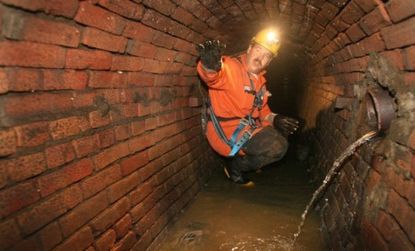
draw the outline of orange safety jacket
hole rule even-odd
[[[265,88],[265,71],[255,76],[252,74],[248,74],[246,63],[246,53],[238,57],[240,58],[225,56],[222,57],[222,66],[221,70],[217,72],[207,70],[202,66],[201,62],[198,63],[197,70],[200,76],[209,88],[209,92],[210,102],[213,108],[215,115],[219,118],[220,124],[228,140],[232,135],[241,122],[239,118],[243,118],[251,113],[255,96],[251,93],[251,80],[257,93],[262,89],[264,92],[262,107],[253,111],[252,117],[256,119],[257,128],[254,130],[253,135],[264,127],[270,125],[270,122],[264,119],[272,113],[267,103],[270,93],[262,88]],[[224,142],[216,132],[214,127],[212,121],[208,121],[206,129],[206,134],[208,141],[214,150],[223,156],[227,156],[231,151],[230,146]],[[246,126],[239,134],[238,139],[242,136],[244,132],[251,128]],[[244,155],[243,151],[239,151],[238,155]]]

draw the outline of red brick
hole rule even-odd
[[[113,203],[133,189],[135,187],[136,187],[140,180],[140,176],[136,173],[134,173],[124,178],[112,185],[107,189],[108,193],[108,197],[110,201],[110,203]]]
[[[2,163],[0,163],[0,189],[6,186],[8,182],[8,178],[7,175],[8,177],[6,166]]]
[[[140,86],[138,87],[147,86],[154,86],[155,79],[155,75],[150,73],[140,72],[129,72],[128,75],[128,85],[131,86]]]
[[[11,129],[6,129],[8,130],[1,130],[0,133],[0,155],[1,157],[10,155],[15,153],[16,152],[16,148],[17,142],[15,131]]]
[[[155,59],[163,61],[168,61],[170,62],[174,60],[176,53],[175,51],[162,48],[159,48],[157,51],[155,58]]]
[[[115,223],[113,227],[116,233],[117,240],[118,239],[119,239],[128,233],[132,226],[132,222],[131,218],[129,214],[127,214],[122,218],[116,223]]]
[[[63,217],[59,219],[59,223],[61,227],[63,235],[66,237],[70,235],[105,209],[108,205],[105,193],[101,193],[85,201]]]
[[[100,111],[94,111],[90,113],[89,114],[89,118],[90,124],[92,128],[97,128],[102,127],[111,123],[111,121],[109,115],[102,116]]]
[[[406,200],[393,191],[392,190],[389,194],[388,199],[388,205],[387,209],[391,214],[397,220],[399,224],[407,234],[410,239],[414,242],[415,242],[415,230],[412,225],[412,221],[413,223],[415,219],[415,212],[409,205]]]
[[[150,245],[152,240],[150,232],[149,231],[142,235],[136,244],[134,245],[132,250],[146,250],[149,246]]]
[[[404,79],[405,85],[409,86],[414,85],[415,81],[415,72],[406,72],[402,75],[404,75]]]
[[[129,126],[127,125],[119,125],[121,126],[116,126],[114,129],[115,133],[115,137],[117,141],[125,140],[125,139],[129,138],[130,134]]]
[[[114,246],[113,251],[118,251],[131,250],[131,249],[137,241],[136,235],[131,231],[130,231]]]
[[[66,56],[66,61],[65,68],[82,69],[88,69],[105,70],[111,68],[112,61],[112,57],[110,53],[101,51],[93,50],[69,49],[68,48]]]
[[[65,60],[65,49],[54,45],[49,45],[26,42],[2,41],[0,44],[0,55],[2,55],[0,58],[0,65],[15,66],[37,67],[52,68],[63,68]]]
[[[21,7],[28,10],[35,11],[42,11],[48,14],[61,15],[67,17],[73,17],[78,9],[78,0],[53,0],[43,1],[21,0],[2,0],[3,3],[9,4],[14,6]]]
[[[402,20],[415,14],[415,6],[412,0],[402,0],[398,1],[388,1],[385,5],[386,8],[393,22],[398,22]]]
[[[141,71],[143,67],[144,62],[142,58],[129,56],[114,56],[113,58],[111,70],[116,71]]]
[[[3,76],[1,79],[6,86],[8,91],[26,91],[39,90],[43,89],[42,84],[43,86],[43,80],[41,79],[41,75],[42,71],[37,69],[12,68],[5,68],[2,72]]]
[[[56,195],[41,203],[33,207],[28,210],[23,212],[17,216],[18,223],[25,234],[29,234],[39,229],[45,225],[66,212],[70,209],[74,207],[82,201],[82,197],[79,188],[75,186],[66,189],[61,193]]]
[[[82,202],[83,198],[82,197],[82,193],[80,187],[76,184],[70,187],[65,189],[63,192],[58,195],[60,198],[61,202],[67,209],[71,209],[78,205],[78,204]]]
[[[75,158],[75,154],[73,146],[69,143],[64,143],[66,144],[63,144],[47,148],[46,150],[46,154],[48,166],[50,168],[55,168],[71,161]]]
[[[75,140],[72,143],[74,147],[77,157],[80,158],[87,156],[89,154],[94,152],[98,150],[98,140],[97,135],[92,135],[94,136],[90,136]]]
[[[126,105],[122,105],[121,108],[122,115],[126,118],[130,118],[138,116],[137,115],[137,105],[135,104],[124,104]]]
[[[5,250],[6,250],[14,244],[18,243],[21,239],[19,230],[16,223],[14,219],[11,219],[0,223],[0,237],[1,235],[0,242],[0,246]]]
[[[41,195],[44,197],[52,193],[73,183],[80,180],[89,175],[92,174],[93,166],[91,159],[84,159],[72,164],[67,166],[50,174],[43,176],[38,179],[38,185]]]
[[[176,7],[174,3],[173,3],[169,0],[142,0],[143,4],[151,8],[156,10],[161,13],[162,13],[167,16],[169,16],[173,11]]]
[[[21,126],[16,127],[17,141],[17,145],[23,147],[31,147],[41,145],[45,143],[50,140],[49,135],[47,124],[47,122],[35,122],[37,123],[33,123]]]
[[[147,135],[143,135],[141,136],[132,138],[128,140],[128,146],[131,152],[132,153],[136,153],[134,152],[140,151],[154,144],[153,139],[152,141],[151,136]]]
[[[37,236],[31,236],[27,238],[22,240],[15,244],[11,250],[27,250],[40,251],[44,249],[40,246],[40,243]]]
[[[148,152],[144,151],[131,156],[124,160],[120,162],[121,168],[121,169],[123,176],[127,175],[133,172],[139,168],[143,166],[149,162],[147,153]]]
[[[140,20],[143,16],[145,8],[142,5],[133,3],[131,1],[125,0],[99,0],[98,4],[122,16],[136,20]]]
[[[44,82],[43,83],[43,89],[48,90],[57,90],[72,89],[76,90],[85,89],[88,81],[88,75],[84,72],[69,70],[62,71],[44,70],[43,73]]]
[[[415,70],[415,59],[413,55],[415,55],[415,46],[410,46],[412,47],[405,48],[405,50],[403,50],[404,60],[405,69],[408,70]]]
[[[390,241],[393,232],[400,229],[399,225],[396,222],[390,215],[382,211],[380,211],[378,215],[377,221],[376,223],[377,227],[382,235],[383,235],[383,237],[386,241]]]
[[[189,0],[182,0],[180,4],[183,8],[188,10],[191,13],[203,21],[206,21],[211,15],[209,11],[199,2],[197,2]],[[235,7],[239,9],[236,5]]]
[[[116,239],[116,235],[114,230],[112,229],[110,229],[104,233],[100,236],[98,240],[95,241],[95,246],[97,251],[103,251],[112,250],[113,245],[114,246]]]
[[[96,92],[90,92],[92,91],[88,92],[77,93],[72,96],[73,107],[76,108],[83,108],[90,107],[94,105],[94,101],[96,98]]]
[[[152,43],[157,46],[162,47],[169,49],[172,49],[175,43],[178,39],[163,32],[157,31],[156,30],[153,38]]]
[[[397,49],[398,50],[385,51],[379,54],[389,60],[389,62],[393,64],[397,69],[402,70],[404,69],[404,63],[403,56],[401,52],[401,50]]]
[[[136,121],[131,123],[131,127],[132,135],[135,136],[142,134],[144,131],[145,133],[145,124],[144,120],[140,121]]]
[[[157,47],[149,43],[138,41],[140,40],[130,40],[127,46],[127,52],[132,55],[138,56],[146,58],[151,58],[151,59],[155,58],[157,51]]]
[[[115,145],[102,151],[94,157],[94,161],[98,169],[101,169],[117,160],[122,158],[128,155],[129,153],[128,145],[124,143],[120,143],[120,144]]]
[[[145,199],[133,208],[132,208],[130,212],[133,224],[134,223],[135,223],[141,219],[149,210],[155,206],[156,202],[156,196],[155,192],[147,196],[144,196]]]
[[[35,154],[27,155],[16,159],[8,160],[3,160],[0,165],[8,170],[8,176],[10,180],[15,181],[21,181],[30,178],[39,174],[46,170],[46,165],[45,158],[43,153],[37,153]]]
[[[351,2],[350,3],[346,5],[346,6],[342,11],[340,15],[343,21],[347,22],[346,23],[351,25],[357,22],[364,14],[364,13],[355,3]]]
[[[129,194],[129,198],[132,205],[136,205],[144,200],[153,190],[153,186],[151,182],[144,182],[146,183],[142,183],[139,187],[135,189]]]
[[[160,29],[166,33],[173,23],[173,20],[163,15],[156,11],[149,9],[145,12],[142,22],[146,25],[147,25],[156,29]],[[160,27],[164,27],[165,28],[160,28]]]
[[[0,215],[2,218],[10,214],[30,205],[39,200],[40,196],[33,182],[25,182],[27,183],[22,183],[7,189],[2,190],[0,193],[1,202],[0,207]]]
[[[156,128],[157,126],[157,117],[151,117],[153,118],[149,118],[145,119],[145,130],[151,130]]]
[[[384,9],[381,8],[383,7],[378,7],[370,13],[364,17],[362,19],[359,24],[360,24],[360,27],[364,30],[366,34],[370,35],[378,31],[382,28],[391,24],[391,22],[387,13],[384,13]]]
[[[80,40],[80,31],[75,27],[65,23],[34,17],[35,16],[24,15],[19,12],[14,11],[10,9],[11,10],[7,10],[3,20],[5,24],[5,28],[3,32],[7,38],[18,40],[24,40],[42,43],[62,45],[70,47],[78,47]]]
[[[180,51],[184,52],[189,53],[195,56],[197,55],[196,49],[195,49],[193,44],[181,39],[177,39],[175,43],[173,48]]]
[[[39,237],[41,241],[42,245],[45,250],[50,250],[62,241],[62,234],[58,224],[55,221],[44,228],[40,231],[39,232]]]
[[[393,237],[392,235],[391,240],[388,244],[389,250],[413,250],[415,249],[415,245],[410,242],[403,231],[397,231],[393,232]]]
[[[159,60],[148,59],[144,59],[144,65],[143,70],[146,72],[160,74],[167,73],[168,69],[168,68],[170,65],[164,62],[158,61]]]
[[[376,0],[355,0],[355,4],[356,3],[367,13],[373,10],[374,8],[378,6],[379,2]]]
[[[356,42],[360,40],[366,36],[365,34],[358,24],[355,24],[351,26],[350,27],[346,32],[347,36],[354,42]]]
[[[89,245],[93,243],[94,239],[91,229],[88,227],[84,227],[79,231],[77,232],[54,250],[58,251],[77,250],[82,250],[86,249]]]
[[[81,185],[84,197],[89,197],[95,194],[108,186],[121,179],[122,175],[121,176],[120,168],[118,164],[116,164],[109,167],[93,176],[86,179],[81,183]]]
[[[122,73],[110,72],[98,71],[94,71],[90,73],[89,86],[95,88],[116,88],[125,87],[126,85],[127,79],[127,75]]]
[[[81,41],[84,44],[91,47],[105,50],[113,52],[118,52],[123,53],[125,50],[128,42],[126,38],[119,36],[113,35],[109,33],[92,28],[86,27],[83,32],[83,35]]]
[[[103,130],[105,131],[98,132],[98,136],[99,144],[100,148],[105,148],[114,144],[115,142],[115,136],[114,131],[111,127],[111,129]]]
[[[4,111],[9,118],[25,119],[29,117],[40,115],[47,115],[61,113],[69,111],[72,109],[72,105],[71,94],[67,93],[36,93],[32,94],[13,96],[6,96],[3,100],[3,105]],[[28,105],[22,106],[22,104],[32,104]]]
[[[151,42],[156,32],[155,30],[149,27],[137,22],[130,22],[132,21],[128,22],[123,33],[123,36],[136,40],[146,42]]]
[[[99,233],[104,231],[107,229],[128,212],[130,208],[130,204],[128,199],[127,198],[123,198],[114,204],[114,205],[107,209],[91,221],[91,226],[94,231],[95,232]]]
[[[126,25],[126,21],[122,18],[112,13],[101,8],[95,6],[87,2],[81,2],[78,12],[74,19],[76,21],[82,24],[104,30],[115,34],[120,35],[124,29]]]
[[[159,210],[160,204],[158,203],[157,205],[150,210],[147,214],[143,216],[135,227],[135,232],[139,235],[143,235],[146,231],[150,229],[151,225],[156,221],[159,215]]]
[[[187,26],[191,25],[194,20],[195,20],[195,17],[190,13],[184,9],[180,7],[179,7],[175,9],[172,14],[172,18],[173,18],[186,25]]]
[[[183,52],[178,52],[174,60],[178,62],[180,62],[189,65],[193,66],[195,63],[196,62],[195,58],[191,55]]]
[[[4,69],[0,69],[0,94],[3,93],[5,93],[9,91],[10,85],[11,84],[8,78],[8,73],[7,75],[6,69],[2,68]],[[1,9],[0,11],[0,16],[1,14]],[[0,24],[1,26],[1,22],[0,20]],[[1,33],[1,28],[0,31]]]
[[[84,132],[90,129],[90,127],[88,121],[83,117],[78,117],[74,116],[72,117],[64,118],[62,119],[50,122],[49,126],[51,134],[53,139],[57,140],[58,139],[62,139],[71,136],[76,135],[82,132]]]
[[[415,17],[414,17],[398,24],[389,26],[382,29],[381,33],[386,45],[387,49],[390,49],[402,47],[409,45],[415,44]]]

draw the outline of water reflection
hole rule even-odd
[[[292,241],[292,236],[296,232],[302,211],[310,198],[313,191],[312,187],[309,183],[305,172],[306,168],[303,164],[291,158],[287,158],[281,162],[265,168],[262,172],[249,174],[249,178],[255,182],[255,188],[243,188],[228,182],[225,178],[220,167],[215,167],[215,172],[210,180],[205,186],[191,206],[184,211],[175,224],[169,228],[165,238],[155,250],[176,251],[247,250],[273,251],[278,250],[288,250]],[[314,212],[310,217],[296,246],[295,250],[324,250],[321,234],[319,230],[319,219]]]

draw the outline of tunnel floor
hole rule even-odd
[[[292,156],[288,156],[279,162],[264,168],[261,173],[251,173],[247,175],[257,184],[254,188],[243,188],[228,181],[220,167],[215,167],[211,178],[189,207],[180,215],[176,222],[169,227],[155,250],[175,251],[245,250],[289,250],[292,236],[296,231],[302,213],[313,192],[312,186],[308,181],[306,167]],[[319,226],[319,217],[313,212],[308,218],[304,229],[294,250],[324,250],[324,245]]]

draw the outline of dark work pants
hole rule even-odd
[[[257,133],[246,143],[242,149],[247,154],[244,156],[238,156],[233,159],[231,163],[231,168],[235,170],[239,170],[241,172],[245,172],[259,169],[260,168],[273,162],[280,160],[286,153],[288,148],[288,144],[287,140],[281,133],[271,126],[267,126]]]

